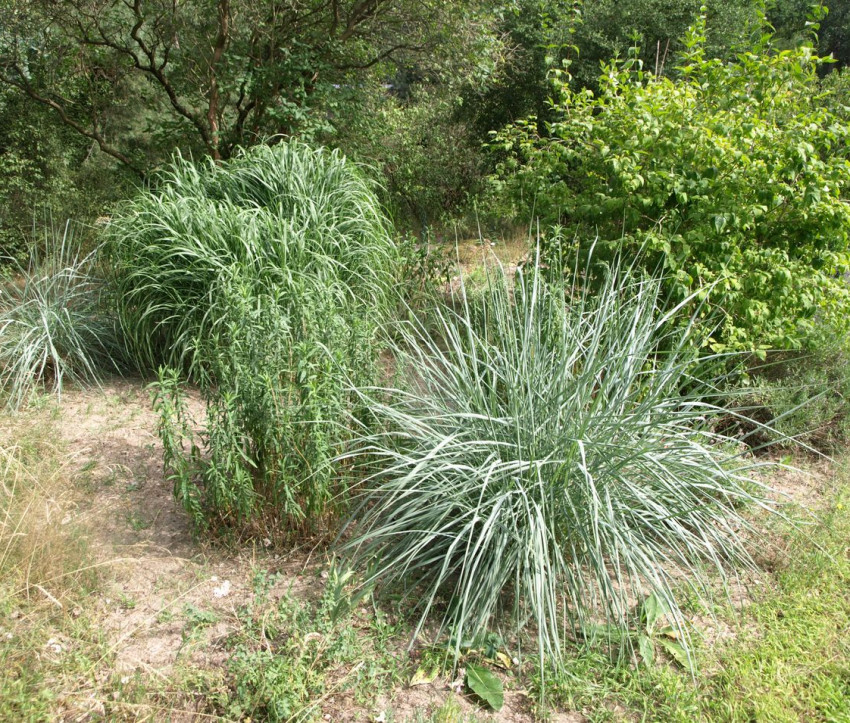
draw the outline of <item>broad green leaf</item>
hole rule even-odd
[[[681,644],[673,640],[662,637],[657,640],[664,650],[667,653],[678,663],[683,667],[687,669],[691,669],[691,662],[685,649]]]
[[[491,707],[494,711],[498,711],[503,707],[504,701],[504,694],[502,682],[490,671],[483,667],[471,664],[466,667],[466,683],[468,688]]]
[[[646,632],[651,634],[657,621],[667,612],[667,604],[653,592],[645,600],[642,607],[642,615],[645,625]]]
[[[653,640],[649,636],[643,635],[638,636],[638,651],[643,661],[647,666],[651,666],[653,664],[655,655]]]

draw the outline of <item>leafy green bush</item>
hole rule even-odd
[[[841,334],[847,327],[848,287],[837,274],[848,266],[850,164],[847,157],[850,129],[822,89],[816,72],[822,61],[809,45],[779,52],[773,49],[769,32],[731,63],[707,58],[705,51],[705,17],[701,16],[686,36],[683,57],[675,78],[656,77],[634,59],[604,67],[599,95],[572,90],[564,77],[558,80],[557,118],[542,138],[533,119],[514,125],[497,136],[494,145],[516,152],[503,169],[502,183],[518,207],[532,208],[550,223],[560,223],[579,240],[565,248],[568,253],[598,233],[601,245],[641,253],[646,268],[663,267],[667,289],[678,301],[699,290],[695,302],[706,294],[725,317],[710,342],[713,349],[800,348],[821,325],[830,325]],[[548,260],[565,250],[550,246],[544,253]]]
[[[7,405],[19,408],[43,383],[60,396],[66,380],[77,383],[96,383],[104,369],[118,370],[116,359],[120,357],[114,320],[104,313],[102,280],[95,272],[96,252],[81,254],[69,221],[62,230],[50,228],[45,236],[44,250],[32,245],[27,266],[9,258],[14,273],[0,287],[0,387],[7,396]]]
[[[661,283],[654,279],[637,279],[616,266],[605,271],[598,291],[580,287],[581,269],[570,292],[544,284],[539,270],[518,274],[514,287],[494,276],[474,311],[466,303],[436,309],[434,322],[414,320],[401,325],[393,351],[408,379],[402,388],[360,392],[380,426],[362,430],[346,458],[358,459],[366,476],[353,535],[344,545],[361,565],[377,562],[367,581],[404,585],[424,617],[447,602],[441,628],[451,630],[456,641],[476,638],[509,613],[517,629],[528,625],[536,634],[539,653],[559,659],[564,639],[605,619],[626,639],[634,604],[650,593],[669,610],[670,622],[683,634],[683,617],[675,592],[684,580],[704,594],[711,572],[750,562],[743,541],[749,527],[741,505],[761,502],[762,487],[753,481],[734,441],[718,433],[712,423],[726,411],[702,401],[707,395],[720,396],[709,379],[703,379],[689,337],[694,321],[682,329],[678,308],[660,312]]]
[[[371,187],[341,155],[292,144],[250,149],[226,164],[197,166],[178,159],[156,192],[142,195],[120,210],[109,229],[121,321],[136,360],[145,367],[164,363],[186,371],[199,382],[207,410],[206,428],[198,439],[182,402],[177,372],[162,370],[156,391],[167,464],[178,497],[200,525],[208,527],[264,521],[266,534],[274,535],[320,524],[341,498],[328,463],[338,453],[347,433],[340,421],[355,403],[346,391],[345,379],[370,384],[378,350],[378,326],[391,307],[390,288],[396,273],[397,254]]]

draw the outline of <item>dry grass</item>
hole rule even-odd
[[[0,437],[0,575],[2,582],[0,589],[3,595],[41,597],[57,607],[64,607],[63,599],[77,596],[82,588],[90,588],[95,581],[95,575],[87,557],[84,542],[73,522],[75,506],[69,481],[70,458],[52,441],[51,427],[42,418],[37,421],[24,422],[16,431],[17,440],[13,442],[7,435]]]
[[[460,240],[457,244],[456,255],[460,270],[464,273],[469,273],[481,267],[490,268],[496,264],[500,264],[506,267],[516,266],[528,253],[530,249],[529,235],[524,231],[520,234],[503,238],[495,238],[486,237]]]

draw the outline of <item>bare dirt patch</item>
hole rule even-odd
[[[156,435],[157,415],[152,411],[149,393],[141,380],[115,379],[98,389],[67,391],[51,420],[62,446],[70,452],[69,464],[77,491],[67,522],[77,523],[90,534],[90,547],[109,572],[95,605],[101,628],[108,636],[112,669],[99,674],[127,679],[136,676],[166,685],[179,666],[223,670],[230,652],[223,643],[241,630],[240,610],[255,600],[256,573],[274,574],[274,582],[264,592],[270,602],[288,595],[301,600],[318,600],[324,587],[325,553],[308,545],[285,551],[265,549],[262,543],[244,546],[217,547],[196,536],[184,511],[178,507],[162,469],[161,445]],[[423,686],[403,686],[364,709],[344,693],[328,692],[328,697],[316,707],[321,719],[338,721],[375,720],[383,710],[396,722],[429,715],[449,703],[462,719],[530,721],[529,702],[521,693],[507,691],[505,708],[497,714],[488,714],[468,699],[449,680]],[[203,418],[203,405],[198,395],[189,395],[190,410],[196,421]],[[181,719],[200,720],[192,711],[181,711]]]

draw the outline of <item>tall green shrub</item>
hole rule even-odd
[[[725,317],[710,342],[713,349],[797,348],[825,324],[846,330],[847,285],[837,277],[848,265],[850,163],[847,159],[850,130],[822,90],[816,72],[823,61],[809,45],[777,53],[767,31],[753,47],[729,62],[708,58],[705,51],[705,15],[687,33],[682,59],[674,78],[656,77],[634,59],[605,66],[598,95],[572,90],[565,77],[557,81],[556,119],[548,126],[548,136],[539,136],[534,119],[511,126],[498,135],[495,144],[514,152],[500,179],[517,208],[539,214],[546,222],[562,224],[578,240],[571,246],[545,249],[548,256],[571,251],[598,234],[601,245],[641,253],[647,267],[663,266],[667,289],[678,301],[701,289]]]
[[[161,428],[168,468],[178,497],[202,526],[245,525],[261,519],[271,534],[320,524],[341,497],[328,465],[347,436],[343,419],[355,403],[344,389],[347,380],[370,384],[378,347],[378,327],[390,308],[389,291],[395,277],[396,253],[373,189],[342,155],[295,144],[255,147],[224,164],[196,165],[178,158],[153,193],[145,193],[118,211],[109,228],[120,317],[131,351],[142,368],[163,364],[182,370],[199,383],[206,405],[206,428],[197,439],[180,398],[178,375],[162,370],[157,389],[157,405],[164,418]]]

